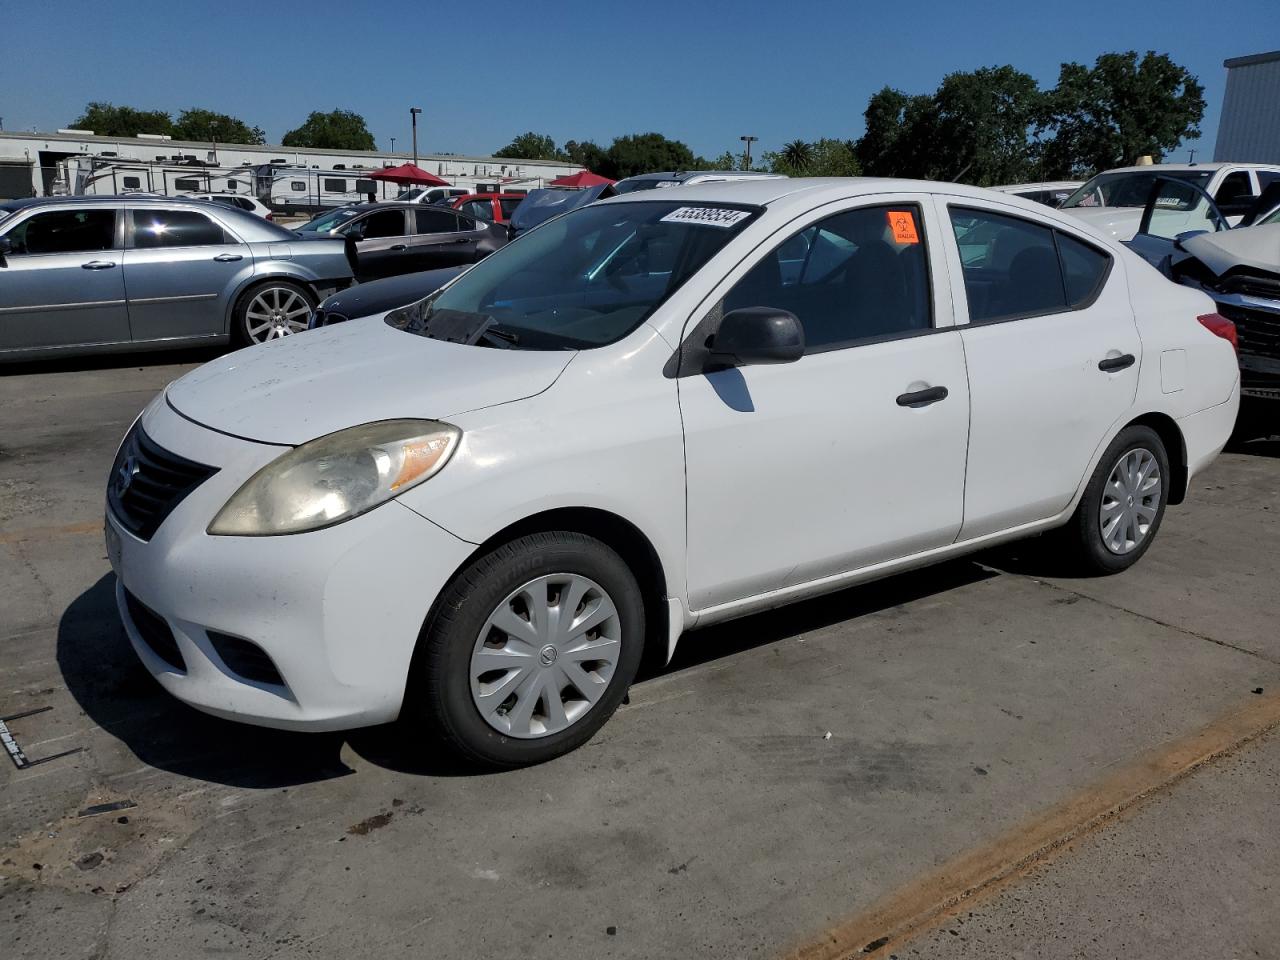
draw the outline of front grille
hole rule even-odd
[[[1280,314],[1270,313],[1233,304],[1218,302],[1219,312],[1236,325],[1240,353],[1280,359]]]
[[[262,648],[247,640],[209,630],[208,637],[216,652],[228,669],[243,679],[267,684],[284,685],[283,679],[269,656]]]
[[[145,605],[126,589],[124,594],[127,611],[135,629],[145,644],[162,660],[179,672],[186,672],[186,665],[171,629],[165,620]]]
[[[1236,273],[1227,275],[1219,280],[1216,285],[1217,289],[1224,293],[1233,293],[1247,295],[1267,299],[1280,299],[1280,277],[1260,276],[1250,274]]]
[[[108,481],[107,501],[116,518],[132,533],[144,541],[151,538],[164,520],[187,495],[216,472],[217,468],[191,461],[165,450],[148,437],[139,424],[132,429],[118,452]]]

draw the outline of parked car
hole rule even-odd
[[[321,214],[295,229],[302,238],[329,237],[348,238],[354,246],[356,276],[361,282],[411,272],[474,263],[504,245],[508,239],[506,227],[479,221],[445,207],[395,202],[344,206]]]
[[[274,220],[274,212],[258,198],[242,194],[220,193],[181,194],[183,199],[192,199],[205,200],[243,210],[267,220]]]
[[[1120,241],[1131,239],[1138,229],[1143,209],[1156,177],[1171,177],[1197,185],[1211,196],[1232,226],[1240,221],[1268,185],[1280,178],[1280,166],[1237,163],[1211,163],[1207,164],[1160,164],[1118,168],[1095,175],[1067,199],[1060,207]]]
[[[508,222],[516,209],[523,201],[527,194],[523,193],[495,193],[475,194],[454,199],[450,205],[464,214],[479,220],[504,224]]]
[[[529,230],[559,215],[602,199],[615,196],[616,192],[611,184],[600,184],[592,187],[582,188],[541,188],[532,190],[511,214],[508,226],[511,237]]]
[[[1061,206],[1084,182],[1083,181],[1061,181],[1028,183],[996,186],[991,188],[999,192],[1007,193],[1056,208]]]
[[[1280,215],[1269,211],[1273,198],[1265,195],[1243,220],[1249,224],[1231,228],[1211,197],[1200,187],[1174,179],[1156,181],[1144,210],[1138,233],[1128,244],[1175,282],[1203,291],[1215,300],[1218,312],[1234,324],[1241,379],[1243,432],[1252,432],[1255,423],[1270,433],[1280,425],[1280,306]],[[1264,214],[1256,223],[1258,207]]]
[[[319,304],[312,316],[310,327],[316,328],[376,315],[384,315],[389,311],[415,303],[435,292],[464,271],[468,267],[457,266],[397,276],[358,284],[331,295]]]
[[[276,727],[331,730],[404,718],[431,728],[468,758],[503,767],[546,760],[586,742],[622,701],[645,651],[668,658],[684,631],[1031,535],[1053,534],[1058,556],[1098,575],[1126,570],[1151,546],[1164,514],[1227,441],[1240,395],[1230,329],[1204,294],[1170,283],[1120,244],[1047,207],[971,187],[909,180],[756,180],[624,195],[574,210],[531,231],[421,302],[379,318],[341,324],[207,364],[170,385],[127,434],[108,479],[107,540],[124,627],[142,663],[173,696],[220,716]],[[960,270],[956,235],[990,224],[991,241]]]
[[[434,204],[444,202],[450,202],[454,199],[470,195],[473,191],[467,188],[446,186],[439,187],[412,187],[404,189],[394,198],[395,202],[409,202],[425,204]]]
[[[0,360],[22,360],[84,353],[225,343],[254,344],[305,329],[317,301],[351,280],[351,269],[340,240],[305,245],[291,232],[244,211],[195,199],[129,197],[59,197],[23,204],[0,221]]]
[[[617,194],[624,194],[637,191],[666,188],[683,185],[692,185],[711,182],[783,178],[785,175],[755,171],[672,171],[643,174],[617,181],[612,187]]]

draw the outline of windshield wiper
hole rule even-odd
[[[520,336],[513,332],[498,329],[495,322],[491,320],[489,324],[481,328],[478,339],[484,339],[497,342],[505,347],[515,346],[520,343]]]

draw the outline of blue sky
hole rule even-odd
[[[61,0],[57,3],[0,0],[4,55],[0,79],[0,115],[6,128],[51,130],[71,122],[91,98],[170,112],[197,105],[232,114],[264,129],[273,143],[314,109],[350,108],[364,115],[381,148],[409,149],[409,105],[421,106],[420,151],[489,154],[525,129],[548,133],[558,141],[592,139],[606,146],[615,135],[654,130],[684,141],[705,157],[740,149],[739,134],[755,134],[767,150],[794,138],[857,137],[868,95],[886,84],[911,92],[931,92],[947,72],[1010,63],[1051,87],[1062,61],[1092,62],[1099,53],[1132,49],[1164,51],[1200,77],[1208,105],[1198,154],[1210,160],[1225,81],[1222,60],[1280,46],[1276,0],[1240,0],[1226,10],[1203,1],[1166,0],[1157,6],[1116,2],[864,3],[818,0],[703,2],[508,2],[395,4],[422,12],[414,17],[379,13],[378,5],[339,0],[262,4]]]

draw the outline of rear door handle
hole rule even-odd
[[[1136,361],[1135,355],[1130,354],[1123,355],[1104,359],[1098,363],[1099,370],[1106,372],[1117,372],[1133,365]]]
[[[115,262],[95,260],[88,262],[82,264],[82,268],[88,270],[101,270],[111,268],[115,266]]]
[[[224,253],[216,256],[213,259],[217,262],[234,262],[242,260],[243,256],[239,254]]]
[[[927,406],[945,399],[950,394],[945,386],[938,386],[899,395],[896,399],[897,405],[905,407],[918,408]]]
[[[452,241],[452,242],[457,244],[466,243],[472,242],[470,238],[459,238]]]

